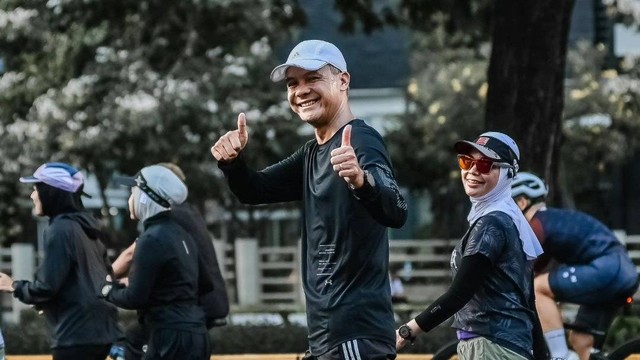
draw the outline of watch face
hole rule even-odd
[[[375,187],[375,180],[373,176],[369,171],[365,171],[365,180],[368,182],[371,187]]]
[[[406,325],[402,325],[398,330],[399,336],[405,339],[407,339],[411,338],[411,329],[410,327]]]

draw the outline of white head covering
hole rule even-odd
[[[170,210],[172,205],[180,204],[186,200],[188,194],[188,190],[186,186],[179,176],[167,167],[160,165],[152,165],[144,168],[134,177],[121,176],[116,178],[115,182],[122,185],[131,186],[134,197],[134,209],[136,217],[142,221],[162,211]]]
[[[517,228],[522,244],[523,249],[529,261],[536,258],[544,252],[536,236],[528,222],[515,202],[511,197],[511,185],[512,179],[508,177],[508,168],[500,168],[499,180],[495,188],[485,195],[478,197],[469,197],[472,203],[472,207],[467,218],[470,224],[474,222],[479,218],[493,211],[500,211],[510,216]]]
[[[501,167],[498,183],[489,193],[479,197],[470,197],[472,207],[466,219],[472,224],[481,217],[493,211],[500,211],[510,216],[517,228],[524,252],[529,260],[536,258],[544,252],[536,236],[528,222],[511,196],[511,185],[513,178],[511,173],[516,172],[519,158],[519,150],[516,143],[508,136],[502,133],[494,132],[488,132],[483,134],[473,143],[465,141],[458,141],[455,147],[458,152],[469,148],[469,144],[475,149],[480,151],[486,156],[496,159],[506,160],[513,167],[509,168]],[[511,151],[505,152],[505,147]],[[491,151],[491,156],[486,154]]]
[[[161,212],[170,210],[169,208],[165,208],[154,201],[144,192],[140,188],[136,186],[131,189],[133,196],[133,204],[136,217],[142,222],[151,217]]]

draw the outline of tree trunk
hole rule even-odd
[[[558,174],[562,136],[562,116],[564,101],[564,90],[565,68],[569,28],[574,0],[496,0],[494,11],[494,26],[492,36],[492,52],[488,72],[488,82],[489,86],[486,110],[486,129],[506,132],[515,139],[519,146],[521,154],[520,171],[532,171],[545,179],[550,187],[549,199],[551,203],[558,203]]]

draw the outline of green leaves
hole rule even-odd
[[[190,191],[194,199],[220,198],[223,187],[216,184],[215,165],[209,150],[215,140],[234,125],[238,110],[251,111],[280,108],[286,91],[271,84],[268,75],[278,60],[272,51],[287,33],[281,30],[299,23],[297,3],[292,0],[177,1],[65,0],[42,2],[17,0],[0,2],[0,55],[5,63],[5,72],[0,79],[0,152],[13,170],[0,175],[0,200],[10,204],[17,199],[13,190],[19,174],[33,171],[41,162],[57,160],[70,162],[95,174],[104,190],[114,171],[131,174],[149,163],[168,161],[177,162],[188,175]],[[295,131],[299,124],[291,122],[291,113],[271,110],[258,116],[252,129],[252,142],[263,147],[257,163],[273,162],[302,143]]]

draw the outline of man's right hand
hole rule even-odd
[[[236,158],[246,145],[248,141],[248,134],[246,126],[246,118],[244,113],[240,113],[238,117],[237,126],[238,126],[237,130],[229,131],[216,142],[211,149],[211,152],[215,159],[221,162],[229,162]]]

